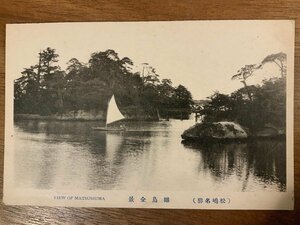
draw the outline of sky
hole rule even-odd
[[[235,74],[243,65],[260,63],[268,55],[280,52],[286,52],[289,58],[293,57],[294,21],[268,21],[194,21],[160,22],[120,22],[68,23],[26,24],[17,24],[7,25],[6,34],[6,75],[11,80],[20,77],[22,69],[38,63],[38,52],[48,47],[55,48],[59,56],[59,65],[62,69],[66,69],[66,63],[72,58],[76,58],[85,63],[89,60],[90,56],[93,52],[104,51],[108,49],[113,49],[118,53],[120,58],[129,57],[134,63],[137,70],[141,70],[141,63],[147,63],[155,68],[161,79],[167,78],[172,80],[174,86],[181,84],[188,88],[194,99],[204,99],[217,91],[228,94],[243,86],[239,80],[231,80],[231,76]],[[276,64],[265,64],[263,69],[258,70],[248,81],[249,84],[258,84],[265,78],[281,75]]]

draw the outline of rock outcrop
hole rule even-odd
[[[247,132],[238,124],[233,122],[221,121],[222,122],[204,123],[199,123],[186,130],[181,136],[185,140],[202,141],[215,139],[213,140],[227,140],[240,139],[244,139],[248,137]]]

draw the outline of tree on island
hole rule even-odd
[[[38,113],[44,115],[53,113],[60,110],[58,109],[62,106],[62,94],[64,82],[63,80],[64,76],[64,71],[61,71],[59,66],[55,65],[58,61],[58,57],[59,55],[55,53],[55,49],[48,48],[39,53],[39,59],[37,64],[28,68],[24,68],[24,71],[21,72],[22,76],[15,80],[15,112],[20,113]]]
[[[237,74],[233,75],[231,79],[233,80],[236,79],[242,80],[241,81],[244,85],[244,86],[247,91],[248,96],[251,101],[252,99],[251,93],[247,84],[246,81],[250,76],[252,76],[254,71],[260,68],[261,68],[262,65],[261,64],[257,65],[256,64],[252,64],[250,65],[246,65],[239,70],[238,70]]]
[[[178,117],[178,111],[185,111],[188,115],[191,109],[192,97],[189,91],[183,86],[173,87],[171,80],[167,79],[160,80],[155,68],[147,65],[147,73],[135,72],[132,71],[133,63],[128,57],[120,58],[116,52],[110,49],[105,51],[92,53],[88,63],[83,63],[75,58],[70,59],[64,72],[57,64],[59,56],[54,49],[48,48],[39,53],[39,59],[36,65],[24,69],[21,77],[15,80],[15,97],[14,106],[15,113],[48,115],[55,114],[62,114],[70,111],[87,110],[105,110],[109,99],[114,93],[121,111],[131,117],[140,116],[136,114],[145,114],[144,117],[154,118],[157,117],[157,111],[161,111],[164,116],[171,116]]]
[[[261,85],[247,85],[245,81],[248,77],[252,76],[255,70],[262,67],[265,63],[273,61],[279,55],[275,54],[266,57],[257,67],[255,64],[244,67],[242,69],[238,74],[233,76],[234,79],[241,79],[245,86],[228,95],[215,92],[212,96],[208,97],[209,101],[204,105],[200,112],[203,117],[203,122],[234,121],[247,128],[250,134],[255,135],[266,126],[270,126],[282,131],[285,130],[286,122],[286,75],[281,73],[279,77],[275,77],[263,81]],[[282,61],[283,68],[286,68],[285,63],[286,59]]]
[[[263,65],[267,63],[275,63],[279,68],[281,73],[281,77],[285,77],[286,75],[286,65],[287,57],[285,53],[281,52],[279,53],[269,55],[263,60],[261,64]]]

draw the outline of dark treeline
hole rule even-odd
[[[237,90],[230,94],[223,94],[216,92],[208,98],[208,100],[199,110],[204,122],[233,121],[238,123],[248,129],[251,135],[255,135],[266,126],[274,128],[278,130],[285,131],[286,121],[286,54],[282,53],[268,55],[259,65],[247,65],[239,70],[237,74],[231,77],[234,79],[238,79],[243,83],[244,87]],[[263,65],[267,63],[275,63],[279,67],[281,76],[272,78],[264,81],[261,85],[248,85],[247,80],[250,76],[254,76],[254,72],[258,69],[262,69]]]
[[[187,118],[190,112],[192,103],[192,98],[191,94],[182,84],[174,88],[170,79],[160,79],[154,68],[145,63],[142,72],[132,72],[131,68],[134,64],[129,58],[125,57],[121,59],[114,50],[107,50],[103,52],[94,52],[87,63],[83,63],[73,57],[69,62],[65,71],[58,66],[58,55],[54,49],[48,48],[39,53],[39,59],[36,65],[24,69],[21,77],[15,80],[14,89],[14,110],[16,114],[38,114],[42,115],[61,114],[71,111],[84,110],[105,110],[109,99],[114,94],[121,111],[126,115],[130,117],[138,117],[142,115],[145,117],[154,118],[159,115],[163,117],[183,117]]]

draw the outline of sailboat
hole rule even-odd
[[[121,128],[113,128],[108,127],[108,124],[110,124],[116,121],[118,121],[125,118],[121,112],[120,111],[117,105],[115,100],[114,95],[113,95],[110,100],[108,106],[107,112],[106,121],[105,127],[93,127],[91,128],[95,130],[106,131],[123,131],[126,129],[119,127]]]

